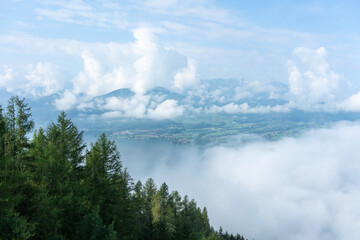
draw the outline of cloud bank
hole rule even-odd
[[[40,62],[36,64],[29,64],[19,68],[4,66],[0,74],[0,88],[12,93],[34,98],[40,98],[56,93],[60,96],[53,103],[57,110],[68,110],[75,109],[84,114],[90,111],[100,110],[100,117],[109,118],[138,118],[161,119],[181,117],[190,114],[207,113],[220,113],[235,114],[283,112],[288,112],[297,109],[308,111],[323,111],[328,112],[351,111],[356,112],[360,110],[359,93],[351,89],[351,83],[346,81],[344,77],[332,69],[328,59],[328,51],[323,47],[312,49],[300,46],[294,49],[292,59],[288,60],[284,68],[288,70],[288,78],[282,81],[221,79],[201,80],[197,72],[197,61],[181,53],[173,46],[164,46],[157,36],[165,30],[159,28],[141,27],[133,30],[134,41],[126,43],[89,43],[66,40],[49,41],[45,39],[28,39],[38,43],[33,48],[54,54],[69,57],[82,64],[73,67],[73,74],[63,75],[65,68],[62,62],[56,64],[48,62]],[[110,92],[125,88],[133,92],[133,97],[125,98],[121,96],[107,96]],[[167,94],[150,92],[157,87],[161,87],[172,93]],[[7,38],[2,41],[11,41],[18,49],[21,44],[12,38]],[[22,50],[31,51],[30,46],[26,47]]]
[[[240,137],[220,146],[206,148],[153,145],[133,145],[130,150],[120,144],[119,147],[126,165],[135,178],[145,179],[153,176],[159,185],[165,180],[172,189],[176,189],[196,199],[199,205],[207,206],[214,226],[222,225],[224,229],[243,234],[250,239],[281,239],[296,240],[300,239],[319,240],[336,239],[347,240],[356,239],[360,232],[360,206],[360,181],[358,175],[360,168],[360,154],[358,147],[360,132],[360,123],[339,123],[329,128],[310,131],[298,138],[287,138],[274,142],[267,142],[257,138]]]

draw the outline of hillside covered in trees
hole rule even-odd
[[[122,239],[133,240],[182,239],[187,240],[220,239],[237,239],[244,240],[244,236],[224,233],[222,229],[215,231],[210,225],[206,208],[200,209],[194,200],[190,200],[187,196],[182,197],[175,191],[170,193],[168,187],[164,182],[159,188],[151,178],[144,183],[135,182],[120,162],[120,154],[116,147],[115,143],[102,134],[96,142],[87,147],[84,142],[82,133],[64,113],[60,114],[56,122],[52,122],[47,128],[34,130],[31,111],[23,99],[14,97],[9,100],[8,106],[4,109],[0,107],[0,239]],[[34,132],[31,142],[29,135]]]

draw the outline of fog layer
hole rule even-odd
[[[158,185],[164,182],[168,183],[170,190],[179,190],[182,195],[186,194],[195,199],[200,206],[206,206],[209,211],[211,223],[216,228],[221,225],[231,232],[239,232],[249,238],[262,239],[356,239],[360,234],[360,154],[359,150],[360,124],[338,123],[330,128],[309,131],[299,138],[287,138],[274,142],[269,142],[254,138],[249,142],[240,137],[230,140],[227,144],[206,147],[173,145],[169,143],[153,142],[118,142],[124,164],[135,179],[145,180],[149,177],[153,177]]]

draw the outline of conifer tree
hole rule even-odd
[[[144,231],[146,236],[145,239],[149,240],[154,239],[154,228],[153,224],[152,205],[152,201],[157,191],[157,188],[155,183],[153,179],[149,178],[145,183],[144,188],[145,199],[144,204],[144,212],[145,224],[144,222],[145,227]]]
[[[127,171],[122,169],[122,165],[120,161],[120,154],[118,151],[114,142],[107,139],[106,135],[102,134],[87,154],[86,163],[87,185],[89,201],[91,208],[98,206],[100,210],[100,215],[106,225],[114,223],[115,229],[119,237],[131,239],[134,234],[134,230],[135,210],[131,194],[133,187],[131,178]]]
[[[49,144],[44,130],[41,128],[35,132],[32,142],[32,147],[29,155],[33,158],[33,163],[31,169],[36,188],[36,194],[33,200],[31,201],[35,212],[33,219],[37,226],[34,238],[37,239],[50,239],[60,235],[59,230],[61,223],[61,210],[57,204],[58,194],[53,188],[55,179],[53,175],[54,171],[55,160],[50,151]]]
[[[152,200],[152,211],[154,230],[155,235],[155,239],[171,239],[175,232],[175,222],[173,210],[171,208],[171,204],[169,204],[169,197],[168,186],[164,182],[158,191],[157,191]]]
[[[56,123],[52,122],[47,129],[46,133],[47,149],[47,155],[49,178],[49,195],[56,197],[56,201],[52,202],[56,205],[52,208],[59,212],[59,234],[67,238],[71,238],[76,231],[77,225],[81,220],[84,213],[83,196],[83,190],[81,186],[85,145],[83,139],[83,133],[79,131],[73,122],[72,122],[63,111],[59,116]]]
[[[1,109],[0,126],[0,141],[2,145],[0,152],[0,189],[1,193],[0,202],[1,207],[0,222],[0,229],[7,229],[7,235],[1,236],[4,232],[0,230],[0,238],[22,238],[27,239],[33,235],[34,224],[28,221],[31,206],[27,200],[33,197],[33,187],[31,183],[31,177],[27,168],[29,161],[28,155],[29,145],[28,135],[33,128],[34,123],[31,119],[31,114],[30,109],[23,98],[15,97],[10,98],[4,117]]]
[[[65,113],[61,113],[56,122],[52,122],[45,131],[41,128],[35,131],[31,143],[28,138],[33,128],[30,109],[23,99],[16,97],[10,99],[4,114],[0,105],[0,239],[101,239],[112,240],[116,239],[131,240],[210,240],[232,239],[245,240],[241,235],[224,234],[221,227],[218,233],[210,227],[207,209],[200,210],[195,201],[186,196],[182,199],[179,193],[175,191],[170,194],[165,182],[158,189],[153,179],[148,179],[144,185],[139,181],[134,185],[131,176],[121,164],[120,155],[115,143],[102,134],[86,153],[83,135]]]
[[[202,216],[202,232],[205,237],[208,237],[210,235],[211,231],[211,229],[208,216],[207,208],[205,207],[204,207],[201,214]]]

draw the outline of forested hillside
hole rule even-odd
[[[120,154],[116,147],[115,143],[102,134],[96,142],[87,147],[84,142],[82,133],[64,113],[60,114],[56,122],[52,122],[47,128],[34,130],[31,111],[23,99],[12,97],[6,109],[0,108],[0,239],[126,239],[131,240],[184,239],[245,239],[241,236],[225,233],[221,228],[217,232],[210,226],[206,207],[200,209],[195,201],[181,196],[175,191],[170,193],[168,187],[164,182],[159,188],[151,178],[144,183],[135,182],[120,161]],[[28,136],[34,131],[33,137]]]

